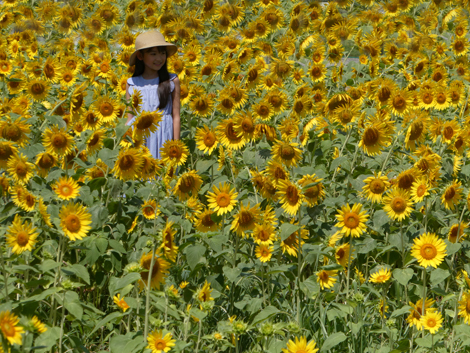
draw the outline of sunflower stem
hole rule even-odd
[[[298,216],[298,222],[299,226],[298,235],[298,265],[297,286],[297,321],[300,327],[302,327],[302,322],[300,314],[301,310],[301,296],[300,289],[301,267],[302,263],[301,242],[302,241],[301,234],[301,229],[300,225],[301,217],[301,207],[299,207]]]
[[[65,250],[64,248],[65,248],[64,236],[60,235],[59,238],[57,257],[58,266],[54,281],[54,287],[56,287],[60,278],[61,268],[62,264],[63,254]],[[53,296],[52,308],[51,315],[52,321],[52,325],[55,326],[56,316],[57,311],[55,305],[55,296]]]
[[[64,328],[65,314],[65,291],[63,296],[62,311],[62,317],[60,327],[59,346],[59,353],[62,353],[62,343],[64,332]]]
[[[348,256],[347,276],[346,287],[346,298],[349,299],[349,285],[350,273],[351,255],[353,251],[352,233],[350,233],[350,248]]]
[[[423,271],[423,293],[422,306],[422,310],[421,315],[425,315],[425,311],[426,297],[426,269],[424,266]],[[424,339],[425,331],[425,330],[423,330],[422,336]]]
[[[4,279],[5,297],[5,299],[8,303],[10,300],[8,290],[8,279],[7,272],[5,268],[5,265],[3,255],[3,251],[0,251],[0,257],[2,268]]]
[[[196,348],[195,352],[198,353],[199,349],[200,342],[201,340],[202,324],[202,320],[199,320],[198,337],[198,339],[196,344]]]
[[[338,158],[341,157],[343,151],[350,137],[352,132],[352,128],[350,129],[349,130],[347,136],[339,152],[338,157]],[[338,168],[336,168],[332,178],[331,183],[332,184],[334,188],[334,192],[332,193],[335,193],[335,186],[334,182],[338,171]]]
[[[152,254],[151,262],[149,270],[147,283],[146,302],[145,314],[144,325],[144,338],[147,342],[148,331],[148,327],[150,300],[151,281],[152,277],[153,267],[155,263],[155,259],[156,243],[157,242],[153,241]]]

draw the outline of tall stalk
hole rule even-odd
[[[146,298],[145,316],[144,323],[144,339],[147,340],[148,332],[148,323],[150,304],[150,297],[151,283],[153,268],[155,261],[156,242],[154,241],[153,240],[152,255],[151,262],[149,271],[148,273]]]

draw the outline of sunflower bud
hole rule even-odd
[[[143,271],[143,269],[138,263],[134,262],[133,263],[129,263],[129,264],[125,266],[124,271],[126,273],[139,272],[139,273]]]
[[[247,329],[247,324],[241,321],[237,320],[233,322],[233,331],[234,333],[239,335],[245,333],[246,333]]]
[[[297,322],[294,322],[292,321],[288,323],[286,327],[289,333],[294,334],[299,334],[301,331],[301,329]]]
[[[272,335],[274,332],[274,328],[273,324],[269,322],[264,322],[259,329],[260,333],[263,335],[268,336]]]

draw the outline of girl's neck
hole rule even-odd
[[[146,67],[143,73],[142,74],[142,78],[149,80],[159,78],[158,71],[153,70]]]

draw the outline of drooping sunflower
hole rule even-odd
[[[217,211],[217,215],[222,215],[226,213],[231,212],[233,208],[238,202],[236,199],[238,195],[234,188],[230,189],[230,184],[222,183],[218,187],[214,185],[212,189],[214,192],[208,192],[207,196],[208,206],[215,211]]]
[[[467,291],[462,294],[462,297],[460,301],[459,299],[459,311],[458,315],[464,319],[464,323],[470,323],[470,292]]]
[[[410,199],[408,191],[397,188],[395,188],[384,196],[382,202],[384,206],[383,209],[388,215],[391,219],[401,221],[411,213],[412,209],[413,203]]]
[[[277,193],[280,199],[281,205],[285,212],[292,216],[296,214],[302,203],[305,197],[299,188],[295,184],[288,180],[279,180],[278,185],[278,189]]]
[[[68,134],[65,128],[61,129],[57,126],[53,126],[52,128],[48,128],[44,131],[43,140],[43,144],[46,149],[46,152],[53,154],[57,156],[63,156],[71,152],[74,147],[74,142],[73,137]]]
[[[161,212],[156,200],[152,199],[150,199],[145,201],[143,205],[141,207],[142,213],[145,218],[151,220],[151,219],[155,219]]]
[[[20,217],[16,215],[11,225],[7,228],[6,233],[6,239],[8,246],[12,248],[13,253],[17,254],[21,254],[25,251],[32,251],[36,243],[36,240],[39,234],[37,231],[37,228],[33,228],[32,224],[28,222],[23,224]]]
[[[391,271],[388,269],[383,269],[383,268],[378,271],[374,273],[370,276],[369,281],[373,283],[384,283],[391,279]]]
[[[332,288],[337,281],[337,278],[334,276],[337,276],[338,271],[336,270],[321,270],[317,272],[317,283],[318,281],[322,290],[326,288]]]
[[[211,287],[210,283],[206,280],[204,284],[201,289],[197,292],[197,297],[200,302],[206,302],[214,300],[214,298],[210,296],[213,290]]]
[[[71,177],[66,177],[66,176],[61,178],[54,184],[53,189],[59,198],[64,200],[68,200],[73,199],[79,195],[80,188],[77,182]]]
[[[121,149],[112,171],[119,179],[124,180],[131,180],[139,178],[142,170],[144,161],[140,150],[133,148],[126,149]]]
[[[374,172],[374,176],[369,177],[363,180],[365,184],[362,189],[364,193],[368,200],[370,200],[374,203],[379,203],[382,201],[382,197],[384,193],[390,185],[389,181],[387,176],[381,176],[382,172],[378,173]]]
[[[435,311],[436,309],[431,307],[435,302],[432,298],[427,298],[424,304],[424,314],[423,311],[423,299],[419,299],[416,303],[408,302],[411,307],[409,316],[407,317],[407,321],[410,326],[415,326],[420,331],[422,327],[422,324],[420,320],[422,316],[429,312]]]
[[[442,317],[441,313],[438,311],[428,311],[425,315],[421,316],[420,321],[423,329],[428,330],[431,334],[435,334],[442,326],[442,324],[444,320]]]
[[[140,139],[144,139],[149,137],[151,133],[154,133],[157,129],[162,119],[162,114],[157,111],[153,112],[149,112],[143,111],[136,119],[133,124],[134,128],[133,135],[134,133],[134,138]]]
[[[22,327],[18,325],[19,319],[15,314],[8,311],[2,311],[0,314],[0,329],[4,338],[7,339],[10,344],[15,344],[22,345],[22,335],[25,331]]]
[[[150,274],[150,269],[152,265],[152,252],[148,253],[143,253],[140,260],[140,266],[145,270],[140,273],[141,277],[140,288],[147,288],[149,279],[150,277],[150,288],[160,290],[160,285],[165,283],[165,278],[167,274],[170,265],[165,259],[160,256],[160,252],[156,251],[153,258],[153,266]]]
[[[361,147],[367,155],[371,156],[376,155],[380,153],[382,149],[390,144],[390,136],[387,132],[386,125],[384,122],[373,122],[372,124],[368,124],[365,128],[363,132],[361,140],[359,143],[359,147]]]
[[[21,154],[16,154],[10,157],[7,163],[7,171],[14,181],[18,183],[23,184],[27,183],[34,174],[34,165],[28,161],[28,157],[20,153]]]
[[[173,262],[176,260],[178,249],[174,241],[176,231],[173,227],[174,223],[168,220],[162,232],[162,244],[160,248],[163,252],[164,256],[169,260]]]
[[[195,170],[190,170],[180,176],[173,190],[173,192],[179,199],[183,201],[188,199],[191,195],[196,196],[201,187],[202,183],[202,179]]]
[[[60,225],[63,231],[68,238],[73,241],[80,240],[85,237],[91,228],[91,215],[85,207],[77,203],[70,202],[61,208],[59,215],[60,221]]]
[[[467,227],[468,226],[464,223],[458,223],[452,225],[448,233],[448,240],[452,243],[456,243],[462,241],[468,235],[464,233],[464,232]]]
[[[231,229],[235,231],[237,235],[244,237],[246,236],[245,232],[252,231],[255,227],[255,225],[261,221],[259,205],[258,204],[252,207],[251,208],[249,202],[247,206],[242,204],[238,213],[234,217],[232,222]]]
[[[0,122],[0,136],[5,139],[14,143],[21,147],[27,144],[29,139],[28,135],[30,132],[30,125],[24,122],[21,118],[13,121],[8,117]]]
[[[245,138],[244,140],[243,134],[239,135],[235,129],[235,122],[233,118],[229,118],[224,120],[220,122],[216,129],[217,138],[223,146],[230,150],[237,150],[243,147],[246,143]]]
[[[411,250],[411,255],[417,259],[419,264],[425,268],[429,266],[436,268],[442,263],[446,255],[446,246],[443,240],[438,238],[435,234],[431,233],[423,233],[420,237],[414,239],[414,244]]]
[[[454,210],[456,205],[460,200],[462,197],[462,188],[461,183],[460,181],[456,181],[454,180],[451,185],[448,186],[445,190],[441,197],[441,201],[445,208],[447,209]]]
[[[335,251],[335,258],[338,264],[339,264],[345,268],[347,268],[349,262],[353,260],[353,256],[351,252],[351,255],[350,253],[352,250],[349,243],[345,243],[337,247]],[[340,235],[339,231],[337,234]]]
[[[279,140],[276,140],[276,142],[272,148],[272,153],[275,159],[280,162],[287,166],[287,167],[296,166],[298,162],[301,158],[301,151],[298,147],[297,148],[298,144],[293,142],[287,142]]]
[[[341,232],[347,236],[358,237],[367,229],[365,223],[369,217],[366,213],[366,211],[362,211],[362,204],[358,203],[354,204],[352,208],[348,205],[344,205],[338,212],[336,216],[338,222],[335,227],[342,227]]]
[[[13,156],[17,154],[17,148],[13,142],[9,141],[0,141],[0,168],[6,168],[7,166],[8,160]]]
[[[317,178],[315,174],[310,175],[304,175],[298,182],[300,186],[301,186],[303,190],[303,194],[305,197],[305,201],[307,202],[308,206],[312,207],[319,203],[325,196],[324,186],[322,182],[320,182],[324,179]]]
[[[183,165],[186,161],[189,154],[189,150],[183,141],[179,140],[167,140],[163,145],[160,151],[162,161],[166,164],[173,166],[178,166]]]
[[[214,221],[214,220],[211,215],[215,215],[215,212],[211,210],[206,208],[205,210],[200,213],[197,214],[195,222],[195,227],[197,231],[202,232],[216,231],[220,228],[220,224]]]

